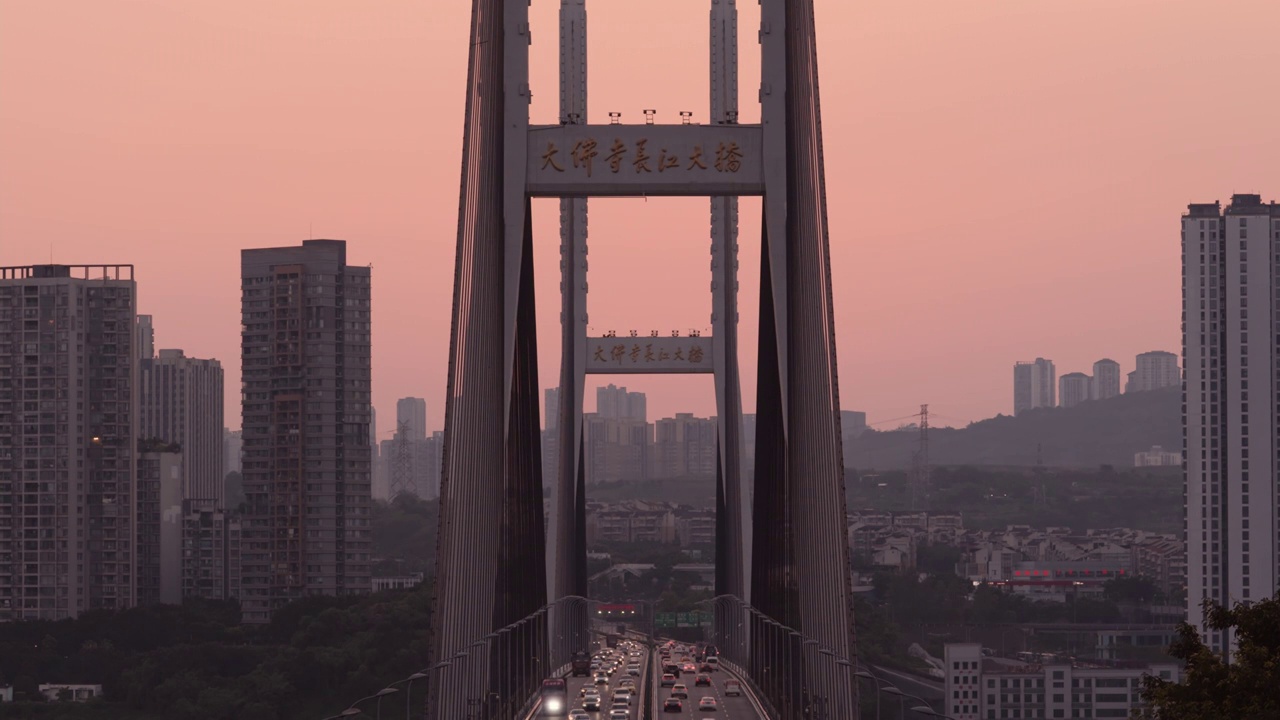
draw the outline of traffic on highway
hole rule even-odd
[[[574,720],[639,720],[641,700],[647,693],[652,698],[654,717],[670,718],[693,717],[733,720],[752,720],[758,717],[739,680],[730,673],[720,668],[716,648],[709,645],[663,641],[651,652],[641,642],[609,636],[608,645],[591,653],[581,652],[572,659],[570,675],[565,678],[551,678],[545,681],[538,717]],[[650,682],[649,666],[652,662],[654,671]]]

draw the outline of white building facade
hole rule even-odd
[[[1159,389],[1180,384],[1181,380],[1181,372],[1177,355],[1171,352],[1161,351],[1150,351],[1136,356],[1136,368],[1130,375],[1130,382],[1126,385],[1125,392],[1139,392]]]
[[[1068,662],[1046,657],[1030,662],[986,656],[981,645],[974,643],[946,644],[944,651],[946,677],[943,714],[955,720],[981,720],[1079,718],[1129,718],[1134,709],[1141,707],[1140,689],[1143,676],[1150,675],[1177,682],[1179,675],[1178,665],[1174,663],[1121,667],[1111,663]]]
[[[1060,406],[1065,408],[1074,406],[1091,399],[1093,390],[1093,378],[1083,373],[1076,372],[1063,375],[1059,380],[1059,398]]]
[[[1100,400],[1118,396],[1121,391],[1121,372],[1119,363],[1110,359],[1103,359],[1094,363],[1093,370],[1091,393],[1091,399]]]
[[[1035,361],[1017,362],[1014,367],[1014,411],[1016,415],[1027,409],[1043,407],[1054,407],[1056,403],[1056,370],[1052,361],[1038,357]]]
[[[1201,603],[1207,599],[1229,606],[1272,596],[1280,579],[1280,552],[1277,523],[1280,480],[1280,335],[1275,332],[1280,316],[1280,204],[1262,202],[1259,195],[1236,195],[1223,211],[1218,203],[1190,205],[1182,220],[1184,323],[1184,451],[1186,467],[1186,511],[1188,620],[1203,630]],[[1211,633],[1206,641],[1218,652],[1229,652],[1235,643],[1229,633]]]

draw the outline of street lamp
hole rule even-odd
[[[376,717],[380,720],[380,706],[381,698],[392,693],[398,692],[398,688],[386,687],[374,694],[357,700],[339,714],[325,720],[333,720],[340,718],[350,717],[361,714],[362,710],[357,707],[362,703],[371,699],[377,699],[378,703],[376,711],[377,715]]]
[[[414,673],[408,677],[399,681],[393,683],[388,687],[393,687],[402,683],[407,683],[406,690],[406,720],[410,720],[412,713],[411,709],[412,685],[414,681],[428,677],[427,673],[431,669],[426,669]]]
[[[905,700],[909,698],[919,702],[925,706],[929,706],[928,702],[919,697],[903,691],[891,685],[885,687],[883,690],[885,693],[898,696],[900,701],[900,716],[905,716]]]
[[[863,679],[868,679],[874,682],[876,689],[876,720],[881,720],[881,703],[880,696],[881,690],[879,678],[864,670],[854,672],[855,677]]]
[[[399,692],[399,688],[388,687],[377,692],[373,697],[377,698],[375,713],[376,720],[381,720],[380,711],[381,701],[384,696]]]

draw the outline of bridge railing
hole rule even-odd
[[[447,658],[389,685],[379,692],[356,701],[332,718],[353,717],[400,692],[402,686],[411,693],[415,682],[427,684],[426,705],[411,706],[409,695],[402,699],[410,709],[410,716],[432,720],[510,720],[527,716],[539,698],[542,680],[551,677],[560,677],[567,673],[573,653],[588,648],[588,602],[586,598],[573,596],[562,598],[499,630],[476,640]]]
[[[853,662],[819,642],[775,621],[736,596],[719,596],[710,601],[714,611],[709,637],[718,647],[722,661],[748,682],[770,717],[779,720],[834,720],[857,717],[857,692]]]

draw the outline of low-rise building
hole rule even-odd
[[[84,702],[102,696],[102,685],[98,684],[40,684],[37,689],[49,702]]]
[[[1180,677],[1177,663],[1074,662],[1068,659],[1027,654],[1025,658],[997,658],[977,643],[954,643],[944,647],[945,677],[943,714],[956,720],[1083,718],[1129,718],[1133,710],[1142,706],[1140,689],[1143,676],[1150,675],[1176,682]]]
[[[710,509],[696,509],[689,508],[676,511],[675,517],[677,538],[682,547],[687,547],[695,545],[714,545],[716,536],[716,522],[715,511]]]
[[[1135,453],[1134,458],[1134,467],[1143,467],[1180,466],[1182,462],[1182,455],[1178,452],[1167,452],[1161,446],[1157,445],[1146,451]]]
[[[590,545],[600,542],[632,542],[673,543],[677,542],[676,507],[666,503],[653,503],[641,501],[631,501],[606,506],[598,505],[587,507],[587,540]]]
[[[1019,594],[1034,596],[1034,599],[1064,602],[1069,598],[1102,594],[1104,585],[1107,581],[1133,574],[1127,562],[1118,564],[1101,561],[1032,561],[1015,563],[1011,578],[998,583]]]
[[[425,576],[420,572],[400,575],[380,577],[376,576],[372,578],[372,592],[378,592],[388,590],[401,590],[413,588],[420,584]]]

